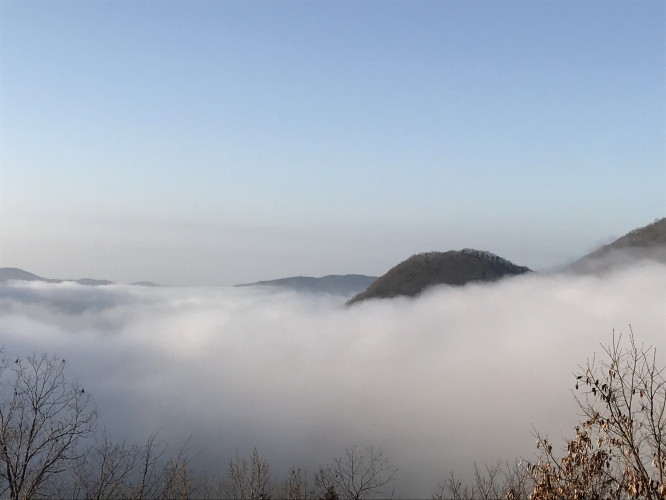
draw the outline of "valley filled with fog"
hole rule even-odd
[[[268,460],[277,479],[293,465],[313,471],[354,444],[381,446],[388,460],[399,468],[394,494],[424,498],[451,470],[468,479],[475,463],[534,456],[533,427],[559,445],[578,420],[572,393],[575,369],[611,340],[613,330],[627,334],[631,325],[638,341],[656,345],[660,357],[664,352],[666,265],[646,261],[602,275],[530,274],[487,284],[432,288],[416,299],[371,300],[347,308],[344,296],[303,294],[266,288],[198,287],[155,288],[119,285],[90,287],[74,283],[8,282],[0,286],[0,329],[5,355],[21,357],[45,351],[69,361],[68,374],[93,395],[99,414],[99,427],[105,426],[112,436],[139,442],[157,430],[173,451],[188,441],[196,469],[221,477],[234,453],[249,454],[255,445]]]

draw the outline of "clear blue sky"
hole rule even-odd
[[[661,1],[201,1],[45,2],[1,0],[0,5],[0,266],[14,266],[52,277],[94,276],[123,281],[146,279],[173,284],[227,284],[286,276],[349,273],[379,274],[415,252],[473,247],[489,250],[524,265],[540,268],[556,265],[666,213],[666,4]]]

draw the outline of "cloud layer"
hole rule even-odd
[[[390,461],[400,468],[396,494],[424,497],[452,468],[464,476],[474,462],[533,455],[532,425],[556,439],[568,433],[577,420],[571,394],[573,370],[610,340],[613,329],[627,332],[630,323],[639,340],[657,346],[661,353],[666,345],[666,311],[663,306],[666,265],[644,263],[602,276],[529,275],[492,284],[435,288],[417,299],[372,300],[347,309],[340,297],[317,297],[249,288],[149,288],[121,286],[87,287],[75,284],[10,283],[0,287],[0,340],[9,356],[45,351],[69,359],[71,374],[94,394],[101,420],[114,434],[140,440],[156,430],[176,448],[190,436],[198,465],[219,476],[233,452],[248,453],[255,445],[269,459],[277,475],[292,465],[314,469],[355,443],[381,445]]]

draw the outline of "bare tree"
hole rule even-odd
[[[163,466],[161,470],[161,481],[162,487],[158,498],[164,498],[186,500],[193,498],[196,491],[195,481],[197,480],[190,470],[190,461],[186,444],[180,450],[176,456],[169,459]]]
[[[349,500],[361,500],[381,495],[388,496],[383,489],[395,479],[397,474],[397,468],[389,464],[381,449],[369,446],[361,452],[356,445],[346,449],[344,457],[335,458],[333,464],[322,467],[315,477],[315,483],[322,496],[336,494],[340,499]]]
[[[165,469],[163,459],[166,453],[167,445],[164,441],[158,439],[158,432],[150,435],[143,446],[135,448],[137,463],[135,468],[138,478],[132,487],[129,497],[136,500],[150,499],[159,497],[164,484],[167,481],[163,478]]]
[[[286,500],[308,500],[316,497],[314,491],[312,491],[307,476],[307,471],[299,468],[292,467],[289,472],[287,479],[284,481],[279,489],[278,493],[280,497]]]
[[[198,478],[191,473],[187,442],[174,457],[165,458],[167,444],[157,440],[157,434],[151,435],[143,446],[129,445],[124,440],[117,443],[113,442],[105,430],[77,461],[72,484],[65,484],[57,493],[62,497],[69,496],[94,500],[109,500],[120,498],[139,500],[159,498],[182,499],[192,498],[203,479]]]
[[[472,487],[466,484],[456,476],[455,471],[450,471],[449,478],[445,481],[440,481],[435,488],[432,494],[432,500],[470,500],[474,498],[474,491]]]
[[[452,471],[447,481],[438,484],[432,495],[433,500],[496,500],[502,498],[510,500],[528,500],[532,481],[526,469],[520,462],[503,462],[499,460],[492,464],[486,464],[482,467],[474,463],[474,480],[472,484],[465,484]]]
[[[73,468],[76,460],[81,454],[77,446],[81,440],[92,433],[96,420],[96,412],[89,395],[78,384],[68,382],[64,374],[66,361],[43,355],[39,356],[33,355],[24,360],[17,358],[13,363],[4,357],[0,362],[0,476],[2,480],[1,495],[9,494],[11,499],[31,499],[44,492],[44,488],[57,476]]]
[[[527,500],[531,498],[531,493],[534,485],[534,481],[528,469],[524,460],[520,459],[505,463],[505,470],[504,474],[505,478],[504,493],[503,497],[507,500]]]
[[[537,434],[537,446],[541,453],[538,461],[528,465],[535,482],[531,498],[535,500],[545,500],[565,498],[578,499],[596,499],[631,498],[666,499],[666,381],[663,374],[664,369],[657,366],[655,348],[637,344],[632,332],[627,347],[623,347],[621,335],[614,335],[610,346],[604,347],[605,356],[603,360],[590,359],[575,375],[575,389],[583,394],[575,397],[584,418],[575,428],[575,437],[566,441],[566,452],[561,458],[557,457],[552,444],[545,438]]]
[[[273,484],[271,478],[270,468],[268,462],[261,456],[255,447],[249,458],[245,457],[241,457],[237,451],[235,456],[228,463],[227,477],[222,484],[222,492],[225,498],[229,498],[235,500],[258,500],[270,498],[273,491]]]
[[[128,498],[131,485],[131,481],[139,464],[139,450],[137,446],[130,446],[124,441],[115,443],[110,440],[108,433],[104,430],[91,446],[87,449],[85,454],[77,462],[72,489],[74,498],[82,497],[87,499],[104,500],[111,500],[117,498]]]

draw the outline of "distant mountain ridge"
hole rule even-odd
[[[366,289],[378,277],[356,274],[349,274],[345,275],[329,275],[321,277],[313,277],[299,276],[235,285],[239,287],[258,286],[281,287],[301,292],[316,293],[326,293],[350,297]]]
[[[88,286],[99,286],[115,284],[113,281],[88,278],[72,279],[59,279],[45,278],[18,268],[6,267],[0,269],[0,283],[13,280],[22,281],[38,281],[51,283],[74,282]],[[132,285],[143,286],[160,286],[154,283],[146,281],[132,283]]]
[[[347,304],[351,304],[373,298],[390,298],[398,296],[416,296],[429,287],[440,284],[457,285],[463,285],[470,282],[486,281],[494,281],[506,276],[514,276],[532,271],[527,267],[517,265],[490,252],[467,248],[459,251],[435,252],[422,253],[414,255],[392,268],[385,274],[372,283],[365,291],[352,298]]]
[[[44,278],[32,273],[23,270],[18,268],[7,267],[3,268],[0,268],[0,282],[12,280],[29,281],[59,282],[59,280],[55,280]]]
[[[370,298],[388,298],[398,296],[415,296],[428,287],[439,284],[463,285],[469,282],[484,282],[531,272],[528,267],[518,265],[490,252],[467,248],[458,251],[428,252],[414,255],[392,268],[381,277],[353,274],[324,276],[319,278],[299,276],[235,285],[240,287],[255,286],[280,287],[306,293],[326,293],[351,297],[350,304]],[[666,218],[661,218],[648,225],[634,229],[611,243],[603,246],[564,267],[561,271],[573,273],[599,273],[643,259],[650,259],[666,264]],[[12,280],[39,281],[51,283],[72,282],[95,286],[115,284],[111,281],[86,278],[68,280],[45,278],[18,268],[5,267],[0,269],[0,283]],[[162,286],[148,281],[130,283],[137,286]]]
[[[622,265],[628,264],[637,260],[648,259],[666,263],[666,218],[661,218],[648,225],[634,229],[611,243],[602,246],[596,250],[584,256],[565,267],[565,271],[580,273],[595,273],[604,272]]]

